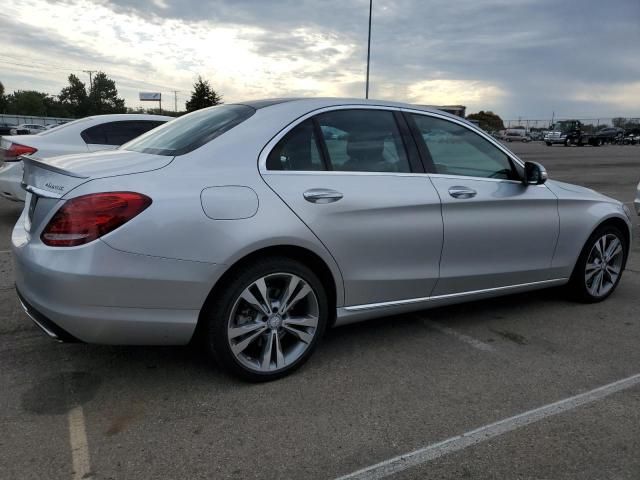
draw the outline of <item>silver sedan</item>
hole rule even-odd
[[[46,333],[61,340],[109,344],[185,344],[198,337],[223,367],[247,380],[260,381],[282,377],[303,364],[313,352],[327,327],[454,303],[562,285],[579,301],[596,302],[607,298],[617,287],[626,263],[631,237],[630,211],[619,202],[585,188],[550,180],[541,164],[522,161],[502,145],[467,121],[438,111],[398,103],[352,99],[279,99],[223,105],[195,112],[172,121],[111,152],[64,156],[42,161],[26,159],[23,184],[28,193],[25,208],[12,234],[18,293],[28,314]]]

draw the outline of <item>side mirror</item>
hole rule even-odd
[[[539,185],[544,183],[548,179],[548,175],[546,169],[539,163],[535,162],[527,161],[524,166],[525,172],[525,176],[524,183],[527,185]]]

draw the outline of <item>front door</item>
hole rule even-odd
[[[419,141],[424,141],[425,152],[433,172],[430,177],[441,199],[444,228],[444,242],[440,267],[440,279],[433,293],[434,296],[452,294],[537,282],[554,278],[551,263],[559,232],[559,221],[557,199],[545,185],[526,185],[521,182],[518,167],[508,155],[471,129],[453,121],[428,115],[411,114]]]

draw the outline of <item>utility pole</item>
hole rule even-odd
[[[370,0],[369,16],[368,31],[368,40],[367,57],[366,80],[366,87],[365,98],[368,99],[369,97],[369,85],[370,65],[370,61],[371,39],[371,34],[372,12],[372,4],[373,0]]]
[[[98,72],[95,70],[83,70],[84,73],[88,73],[88,74],[90,78],[90,94],[92,91],[93,87],[92,78],[92,74]]]
[[[177,93],[179,93],[178,89],[173,91],[174,95],[174,110],[177,114]]]

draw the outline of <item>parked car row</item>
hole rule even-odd
[[[67,123],[65,120],[60,122],[46,125],[34,124],[21,124],[17,125],[6,123],[0,123],[0,135],[24,135],[37,134],[42,132],[59,126]]]
[[[599,146],[607,144],[626,145],[633,145],[640,144],[640,128],[625,132],[621,127],[606,127],[594,132],[585,129],[581,122],[576,120],[558,121],[547,130],[528,130],[524,128],[509,128],[505,130],[496,131],[489,133],[495,138],[505,142],[515,142],[543,141],[549,146],[556,144],[584,146],[588,145]]]
[[[75,153],[85,153],[103,150],[112,150],[173,118],[168,116],[133,114],[119,114],[93,116],[55,126],[49,129],[39,128],[36,133],[4,135],[0,139],[0,196],[15,201],[25,201],[25,192],[21,185],[23,174],[23,158],[41,159]]]
[[[561,144],[565,146],[569,146],[573,145],[580,146],[588,145],[595,146],[601,146],[607,144],[634,144],[638,143],[636,132],[630,132],[626,135],[624,129],[617,127],[606,127],[594,132],[589,128],[585,127],[579,120],[564,120],[558,122],[551,126],[550,130],[545,134],[544,139],[545,143],[549,146],[556,144]]]

